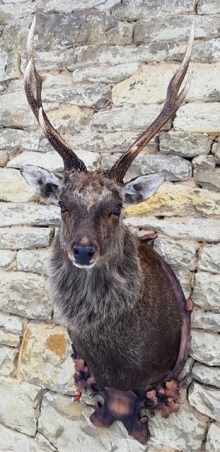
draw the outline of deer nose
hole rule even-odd
[[[81,265],[89,265],[94,254],[95,254],[95,250],[94,248],[90,246],[74,245],[73,248],[73,254],[75,262]]]

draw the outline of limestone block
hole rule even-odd
[[[173,238],[178,239],[194,239],[200,241],[205,241],[214,243],[220,241],[220,222],[217,218],[216,220],[203,218],[191,218],[189,219],[175,218],[175,220],[161,219],[155,219],[157,218],[143,216],[139,217],[135,216],[127,217],[124,221],[128,226],[157,231],[157,232],[161,232]]]
[[[212,388],[207,387],[196,382],[194,382],[191,386],[189,390],[189,403],[193,406],[199,411],[215,420],[220,421],[220,390]]]
[[[214,143],[212,147],[212,151],[214,155],[214,159],[217,165],[220,165],[220,147],[219,143]]]
[[[9,153],[8,151],[0,150],[0,167],[4,167],[5,166],[9,159]]]
[[[154,41],[164,41],[166,42],[170,40],[185,40],[187,36],[189,36],[190,31],[193,21],[195,24],[195,38],[211,38],[218,37],[217,26],[219,18],[212,15],[208,16],[190,15],[175,15],[166,16],[166,20],[162,15],[158,17],[152,17],[138,21],[135,25],[134,30],[134,41],[137,45]]]
[[[114,16],[104,12],[95,12],[74,10],[72,8],[71,11],[68,15],[61,13],[60,14],[52,13],[44,15],[38,14],[38,18],[36,30],[36,36],[38,36],[38,40],[36,42],[36,50],[66,49],[75,45],[76,44],[93,44],[100,45],[104,44],[111,45],[127,45],[132,43],[132,33],[133,29],[132,25],[125,22],[119,23],[117,19]]]
[[[196,360],[207,365],[214,366],[220,366],[220,336],[218,335],[207,332],[206,331],[192,330],[190,350],[189,354]]]
[[[11,315],[6,314],[2,312],[0,312],[0,328],[4,329],[3,330],[3,331],[15,334],[21,335],[22,333],[23,328],[22,319],[18,317]]]
[[[220,173],[219,169],[217,169],[213,172],[207,171],[198,171],[196,175],[196,183],[201,186],[205,188],[213,190],[220,191]]]
[[[19,62],[19,55],[16,53],[12,52],[8,53],[4,51],[0,53],[0,82],[11,79],[20,77]]]
[[[9,162],[7,166],[13,168],[20,168],[22,165],[27,164],[38,166],[52,172],[63,172],[63,160],[60,156],[56,151],[50,151],[42,154],[38,152],[30,152],[26,151],[14,158]],[[76,153],[84,162],[89,170],[95,169],[97,165],[99,158],[99,154],[94,152],[85,151],[76,151]],[[24,181],[25,185],[28,184]]]
[[[185,268],[191,270],[195,270],[196,266],[196,252],[195,243],[181,240],[175,241],[171,239],[157,238],[154,242],[154,249],[164,258],[166,262],[174,268]]]
[[[37,419],[37,412],[41,399],[41,391],[39,387],[24,382],[20,382],[12,378],[8,378],[0,377],[0,397],[1,401],[0,408],[0,422],[4,425],[30,436],[35,436]]]
[[[220,39],[218,38],[214,38],[216,39],[211,39],[207,41],[204,41],[196,42],[193,48],[192,56],[192,60],[200,63],[203,62],[209,63],[210,62],[219,61],[220,51]]]
[[[8,250],[0,250],[0,267],[6,268],[10,266],[10,265],[13,261],[15,259],[16,253],[12,251]]]
[[[210,197],[210,191],[204,189],[202,190],[190,185],[182,184],[177,185],[166,182],[161,186],[159,188],[155,194],[145,202],[135,205],[127,207],[126,211],[126,215],[141,215],[180,216],[202,216],[206,217],[211,216],[212,218],[216,215],[220,215],[220,194],[214,192]],[[156,173],[160,168],[155,169]],[[148,156],[146,156],[146,160],[148,161]],[[161,171],[163,174],[164,170]]]
[[[196,362],[195,363],[192,369],[192,374],[193,378],[202,383],[220,388],[220,368],[218,367],[209,367],[203,364]]]
[[[42,443],[39,439],[39,434],[36,435],[36,438],[32,438],[26,435],[27,434],[20,433],[16,431],[6,427],[0,424],[1,449],[1,452],[49,452],[54,451],[53,447],[46,444],[46,440]]]
[[[146,155],[139,155],[134,161],[127,172],[125,177],[125,181],[129,181],[129,180],[142,175],[149,174],[157,172],[164,174],[165,179],[170,181],[185,180],[191,178],[191,163],[177,156],[164,155],[158,154],[150,154]],[[111,167],[119,157],[115,155],[106,155],[108,154],[102,156],[102,167],[107,169]]]
[[[1,182],[0,187],[0,200],[8,202],[24,202],[33,201],[37,198],[36,194],[32,188],[26,183],[24,179],[21,175],[20,172],[13,169],[0,168],[0,178]],[[8,165],[10,166],[10,161]]]
[[[28,323],[23,339],[19,355],[18,370],[19,379],[26,381],[46,389],[47,388],[60,393],[74,393],[74,384],[73,380],[74,368],[73,361],[71,357],[72,350],[70,340],[66,331],[63,327],[50,324]]]
[[[52,239],[53,233],[53,229],[44,227],[40,228],[34,227],[16,227],[12,228],[0,228],[0,249],[9,249],[13,250],[22,249],[27,249],[37,247],[46,247],[50,245]]]
[[[105,6],[106,0],[66,0],[65,3],[61,2],[61,3],[56,0],[49,0],[45,5],[45,6],[44,10],[49,12],[54,11],[61,13],[69,13],[75,10],[81,9],[79,10],[81,10],[93,8],[97,8],[98,10]],[[112,0],[111,2],[111,6],[112,6],[118,3],[118,0]],[[107,3],[109,3],[108,0]]]
[[[177,111],[176,118],[174,121],[174,127],[181,130],[191,133],[191,132],[216,134],[216,133],[220,128],[220,104],[216,102],[208,103],[197,102],[195,103],[190,103],[183,106]]]
[[[136,440],[128,436],[126,431],[121,423],[115,423],[109,428],[105,428],[99,429],[90,423],[89,416],[92,412],[91,408],[87,407],[82,404],[72,403],[71,398],[46,392],[43,398],[41,413],[39,418],[38,429],[60,452],[70,452],[74,451],[87,452],[111,452],[113,449],[125,452],[145,452],[146,446],[142,445]]]
[[[218,1],[219,0],[200,0],[198,6],[198,14],[216,14],[220,13],[220,5]]]
[[[167,418],[169,419],[163,419],[159,411],[154,418],[149,419],[149,427],[151,434],[150,444],[163,444],[178,450],[179,451],[190,452],[199,451],[202,445],[205,433],[206,424],[203,419],[195,415],[186,402],[184,405],[181,405],[180,410]]]
[[[48,269],[49,265],[48,260],[50,252],[47,251],[49,250],[19,250],[17,254],[17,266],[18,270],[48,275]]]
[[[205,270],[214,273],[220,273],[220,244],[210,245],[212,244],[205,244],[201,251],[199,256],[198,267],[201,270]]]
[[[134,63],[121,64],[114,66],[110,66],[104,65],[96,67],[81,68],[77,69],[73,72],[73,81],[76,82],[85,81],[105,83],[116,83],[120,82],[130,76],[134,73],[139,69],[139,64],[136,62],[132,62]]]
[[[214,173],[215,169],[215,162],[214,157],[213,155],[203,156],[205,155],[201,155],[196,157],[192,160],[192,162],[193,168],[197,171],[208,171]]]
[[[207,330],[209,330],[213,332],[220,333],[220,314],[207,311],[205,311],[194,309],[192,313],[192,327]]]
[[[204,134],[191,134],[180,132],[170,131],[167,133],[160,133],[159,136],[160,147],[160,151],[167,154],[172,154],[177,155],[183,157],[188,157],[190,158],[195,157],[201,154],[208,154],[210,151],[212,141],[211,138]]]
[[[211,310],[216,311],[214,312],[220,313],[219,293],[220,289],[220,280],[219,275],[215,274],[211,274],[206,272],[198,271],[195,275],[195,283],[193,291],[192,298],[195,304],[204,309]]]
[[[64,53],[62,51],[56,50],[54,49],[53,51],[41,52],[35,52],[35,62],[36,66],[39,71],[61,71],[63,68],[64,57]],[[22,55],[21,60],[21,71],[24,73],[27,64],[26,53]]]
[[[95,128],[99,131],[110,131],[108,132],[119,131],[141,129],[146,129],[149,125],[157,116],[161,110],[161,106],[149,104],[150,105],[144,105],[132,106],[128,105],[120,107],[117,107],[111,110],[106,111],[98,112],[94,114],[94,119],[93,123]],[[163,127],[167,131],[170,127],[170,122]]]
[[[0,375],[6,377],[11,375],[14,370],[15,366],[14,362],[17,357],[18,353],[18,350],[7,346],[1,345],[0,346]]]
[[[24,128],[35,125],[36,127],[36,120],[33,114],[30,114],[30,109],[27,102],[25,94],[23,90],[11,93],[7,93],[2,95],[1,99],[0,110],[0,122],[4,127],[11,128],[15,127],[18,128]]]
[[[30,319],[47,320],[51,318],[52,307],[49,299],[47,283],[44,276],[30,273],[28,275],[24,272],[18,272],[1,272],[0,301],[0,309],[6,312],[18,315],[22,317],[27,317]]]
[[[60,210],[57,206],[47,205],[45,206],[34,203],[24,204],[26,203],[12,203],[8,204],[0,201],[0,226],[2,227],[24,225],[36,226],[57,225],[60,223]]]
[[[19,347],[20,343],[20,337],[17,335],[12,333],[6,332],[0,329],[0,344],[12,347]]]
[[[4,149],[3,150],[7,148],[7,150],[11,149],[15,151],[28,150],[35,151],[38,149],[39,139],[39,133],[29,132],[21,130],[7,128],[5,129],[0,129],[0,149]]]
[[[206,439],[205,452],[218,452],[220,449],[220,426],[216,424],[212,423],[209,429],[208,434]]]
[[[190,297],[192,288],[192,275],[188,269],[183,267],[181,268],[173,268],[174,272],[180,283],[185,297],[187,299]]]
[[[194,9],[194,4],[193,0],[187,0],[183,2],[176,0],[172,0],[168,2],[165,0],[157,0],[153,2],[147,2],[144,0],[133,0],[131,3],[130,0],[126,0],[118,5],[114,6],[113,11],[117,18],[121,20],[137,20],[156,16],[171,14],[175,14],[192,13]]]

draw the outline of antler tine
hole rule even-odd
[[[26,68],[24,76],[24,84],[26,96],[29,104],[46,137],[56,151],[60,154],[63,159],[64,165],[64,171],[68,172],[72,170],[82,171],[86,172],[87,170],[85,165],[82,160],[81,161],[53,127],[48,118],[43,108],[41,97],[43,78],[40,76],[35,67],[33,52],[33,46],[32,46],[36,22],[36,17],[35,17],[30,29],[27,41],[27,52],[29,61]]]
[[[193,24],[184,58],[179,68],[171,80],[168,87],[165,103],[161,111],[158,116],[150,125],[135,141],[129,148],[116,162],[111,169],[106,172],[106,176],[117,181],[117,182],[122,183],[125,175],[132,162],[141,151],[146,144],[150,141],[163,126],[174,114],[184,101],[191,82],[191,75],[189,75],[188,79],[183,89],[178,93],[189,66],[194,38],[194,22]]]

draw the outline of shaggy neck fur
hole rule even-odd
[[[105,258],[96,264],[93,268],[88,270],[76,268],[70,260],[62,248],[60,237],[58,233],[54,243],[51,264],[51,272],[50,281],[53,301],[66,326],[71,326],[71,330],[76,328],[80,329],[87,326],[99,327],[104,323],[111,328],[117,320],[132,311],[136,302],[140,297],[142,282],[142,274],[138,258],[138,245],[137,238],[126,228],[124,228],[123,246],[119,248],[116,243],[113,248]]]

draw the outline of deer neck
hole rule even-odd
[[[125,226],[123,239],[121,243],[120,251],[117,246],[113,246],[111,252],[107,258],[98,263],[90,270],[76,268],[69,259],[62,249],[60,241],[59,234],[55,240],[51,262],[50,282],[53,300],[57,311],[64,321],[63,323],[67,326],[75,324],[79,327],[91,324],[99,326],[107,321],[109,325],[115,323],[119,318],[124,316],[134,309],[135,305],[140,298],[141,290],[143,279],[138,257],[138,240]]]

